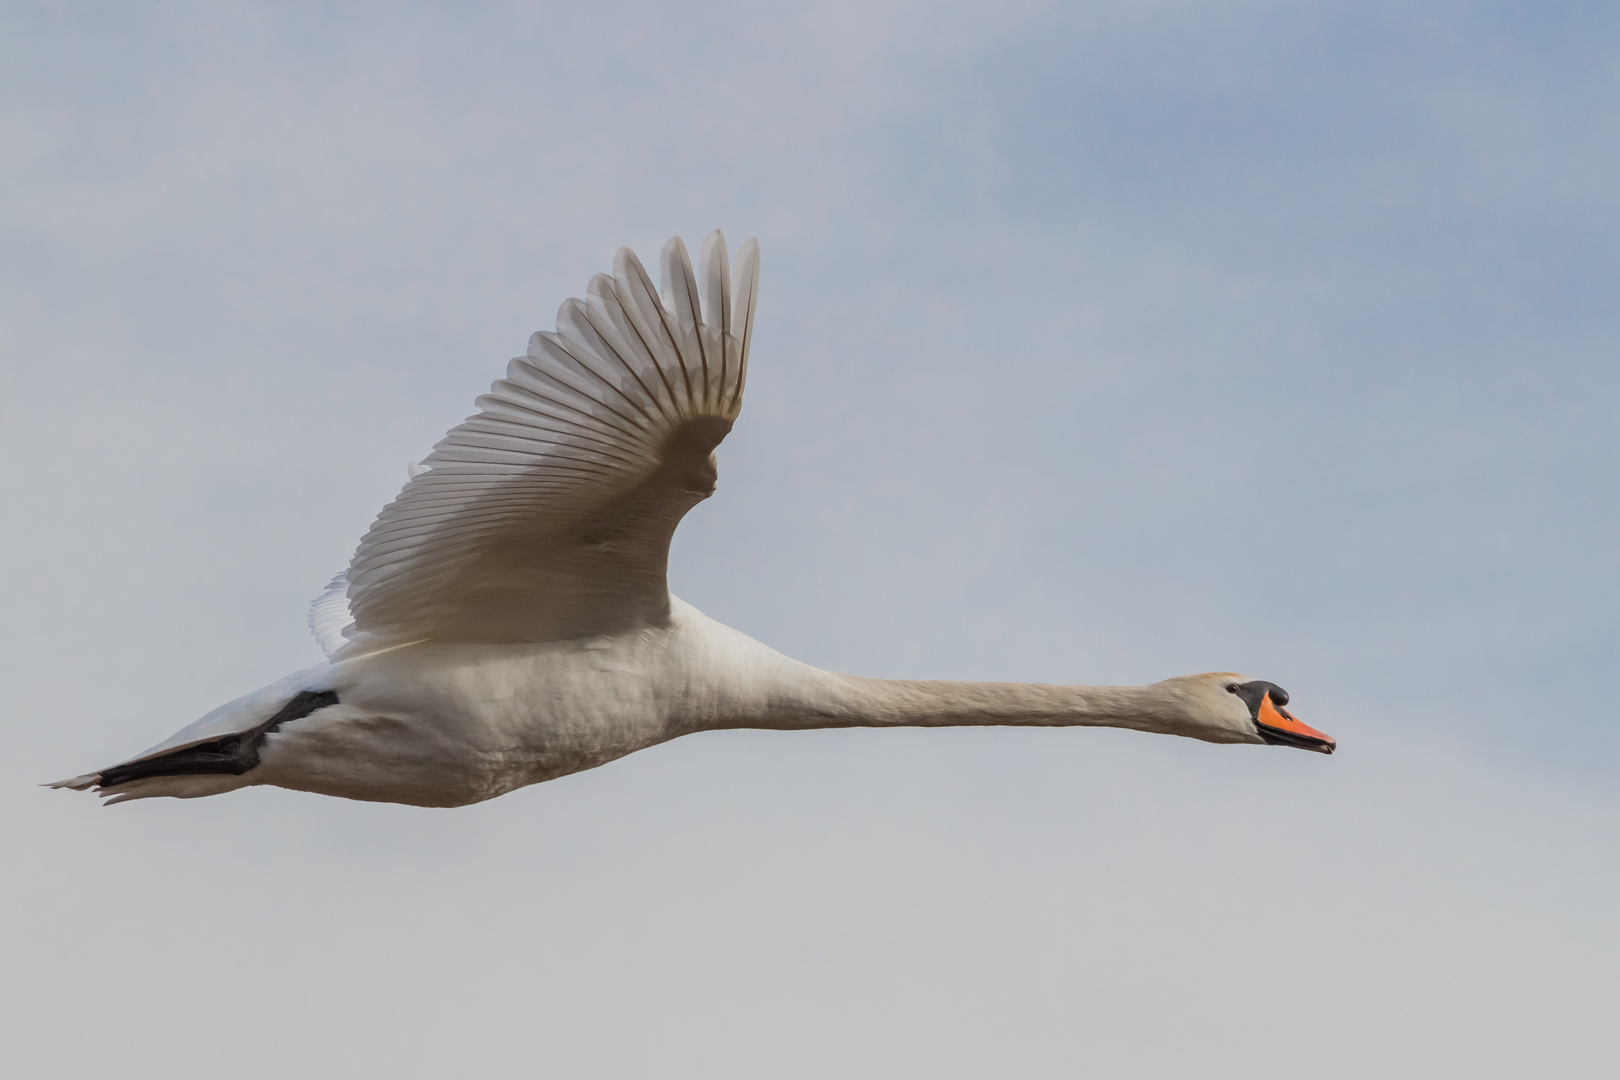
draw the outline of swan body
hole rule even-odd
[[[593,278],[586,301],[565,302],[554,334],[538,334],[471,418],[443,440],[363,539],[352,563],[313,604],[309,623],[330,659],[221,707],[134,759],[51,786],[95,790],[116,802],[155,796],[196,797],[262,784],[356,799],[428,806],[463,806],[600,764],[681,735],[727,728],[801,729],[856,726],[1103,725],[1180,735],[1218,743],[1287,744],[1331,754],[1335,742],[1287,713],[1287,694],[1272,683],[1233,673],[1205,673],[1132,688],[879,680],[826,672],[788,658],[671,596],[663,582],[669,539],[684,512],[714,490],[716,447],[740,409],[758,277],[757,244],[744,244],[734,275],[719,231],[705,241],[696,274],[678,238],[664,248],[662,300],[634,255],[621,248],[613,275]]]

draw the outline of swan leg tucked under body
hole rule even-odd
[[[714,729],[994,725],[1126,727],[1223,743],[1279,744],[1332,753],[1335,742],[1287,713],[1288,694],[1274,684],[1233,673],[1206,673],[1131,688],[877,680],[826,672],[789,659],[667,594],[665,567],[670,536],[687,509],[713,492],[714,451],[740,410],[758,279],[757,244],[745,244],[734,275],[718,231],[704,243],[696,273],[678,238],[662,252],[662,300],[634,255],[621,248],[613,275],[592,279],[587,300],[564,303],[555,333],[537,335],[468,421],[448,434],[367,534],[349,567],[312,606],[310,622],[330,660],[217,709],[135,759],[52,786],[96,790],[116,802],[153,796],[196,797],[262,784],[357,799],[434,806],[461,806],[594,766],[681,735]]]

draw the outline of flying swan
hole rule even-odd
[[[713,620],[668,593],[665,572],[671,536],[685,513],[715,490],[717,448],[740,412],[757,298],[760,253],[755,239],[741,245],[734,274],[720,231],[704,240],[695,273],[684,243],[675,237],[662,249],[660,291],[631,250],[618,250],[612,276],[596,275],[581,299],[562,303],[555,332],[538,332],[469,419],[448,433],[365,534],[349,566],[312,605],[308,622],[328,660],[223,706],[123,763],[50,785],[97,792],[113,803],[155,796],[194,798],[262,784],[355,799],[441,807],[467,805],[603,763],[682,735],[705,730],[967,725],[1110,726],[1185,736],[1215,743],[1281,744],[1331,754],[1336,742],[1288,713],[1286,692],[1273,683],[1233,673],[1191,674],[1140,687],[871,680],[802,665]]]

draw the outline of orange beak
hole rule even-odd
[[[1328,754],[1334,753],[1336,741],[1326,734],[1308,726],[1274,704],[1269,691],[1263,697],[1258,711],[1257,720],[1262,736],[1269,743],[1287,745]]]

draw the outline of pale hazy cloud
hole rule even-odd
[[[13,5],[0,38],[4,449],[7,692],[8,1056],[37,1076],[68,1067],[150,1077],[330,1075],[986,1076],[1598,1075],[1612,1069],[1615,716],[1616,263],[1615,16],[1578,5],[1526,15],[1492,4],[844,4],[799,5]],[[809,662],[871,674],[1121,682],[1227,667],[1278,680],[1344,750],[1332,760],[1084,730],[702,735],[472,809],[437,813],[268,791],[112,810],[30,786],[134,753],[220,702],[317,659],[302,610],[424,451],[622,243],[641,251],[716,227],[762,240],[765,278],[747,409],[721,453],[721,492],[683,524],[671,565],[676,591],[701,608]]]

